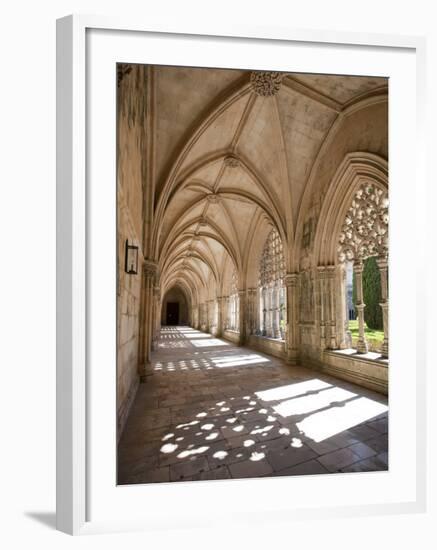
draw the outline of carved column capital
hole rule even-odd
[[[143,269],[144,275],[148,277],[155,277],[158,271],[158,264],[155,262],[151,260],[146,259],[144,262]]]
[[[387,270],[388,268],[388,257],[386,256],[380,256],[376,258],[376,262],[379,269],[382,270]]]
[[[362,274],[364,268],[364,264],[363,261],[359,260],[355,260],[353,263],[353,270],[355,273],[356,274]]]
[[[298,278],[298,274],[296,273],[287,273],[284,278],[284,282],[286,287],[295,287],[297,284]]]

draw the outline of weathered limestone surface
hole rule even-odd
[[[117,386],[118,432],[120,434],[138,385],[138,366],[141,361],[140,354],[140,327],[142,291],[141,277],[143,260],[143,184],[144,165],[143,150],[145,142],[144,124],[146,116],[145,105],[146,81],[146,69],[137,65],[124,75],[118,85],[119,101],[118,136],[117,197],[117,277],[117,305],[118,309],[117,328]],[[130,275],[125,272],[124,258],[126,239],[131,244],[139,246],[139,275]]]

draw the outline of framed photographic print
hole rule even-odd
[[[421,286],[406,250],[423,253],[419,237],[423,221],[414,208],[425,196],[420,151],[422,113],[420,100],[424,43],[420,38],[329,34],[291,30],[162,29],[120,21],[74,16],[58,21],[58,495],[58,528],[69,533],[185,525],[204,525],[219,521],[309,517],[422,510],[425,500],[423,409],[425,360],[416,336],[420,328]]]

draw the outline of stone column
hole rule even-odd
[[[154,296],[153,296],[157,270],[157,264],[150,260],[145,260],[143,267],[143,281],[141,331],[140,338],[141,346],[140,361],[138,366],[139,370],[140,381],[144,382],[146,378],[146,373],[145,369],[146,365],[150,363],[154,323],[153,322]]]
[[[259,335],[261,334],[262,318],[262,307],[261,303],[262,299],[261,289],[256,287],[254,297],[254,334]]]
[[[279,294],[280,290],[276,285],[273,289],[274,302],[273,313],[272,333],[274,338],[281,338],[280,325],[280,298]]]
[[[355,278],[356,288],[356,298],[357,302],[356,305],[358,317],[358,322],[359,334],[357,348],[358,353],[368,353],[368,345],[365,337],[364,326],[364,311],[365,305],[363,301],[363,288],[362,284],[363,262],[360,260],[355,260],[353,266]]]
[[[238,301],[238,316],[239,340],[239,344],[242,345],[244,344],[246,337],[246,290],[239,290],[238,293],[239,300]]]
[[[256,297],[257,289],[253,288],[249,288],[247,292],[248,306],[248,326],[247,324],[248,335],[255,334],[256,328]]]
[[[317,272],[316,295],[318,299],[317,303],[318,311],[319,326],[320,346],[320,350],[326,349],[326,307],[325,284],[325,266],[317,266]]]
[[[338,283],[336,291],[336,316],[338,321],[337,324],[337,345],[339,349],[351,348],[351,334],[349,330],[349,315],[347,299],[347,288],[346,279],[347,275],[345,263],[340,263],[337,268],[337,275],[336,279]]]
[[[155,286],[153,290],[154,305],[153,306],[153,322],[152,345],[152,350],[156,349],[157,342],[160,336],[160,329],[161,321],[160,317],[161,295],[159,286]]]
[[[382,309],[383,319],[383,323],[384,337],[383,342],[381,348],[381,353],[383,357],[388,357],[389,351],[389,321],[388,310],[389,306],[388,291],[388,261],[387,257],[379,257],[376,261],[379,269],[381,281],[381,301],[380,305]]]
[[[224,297],[220,296],[221,297],[217,297],[217,302],[218,306],[217,313],[218,311],[217,326],[217,336],[221,336],[223,332],[223,309]]]
[[[267,337],[272,337],[272,288],[267,286],[266,291],[266,300],[265,304],[266,314],[265,331]]]
[[[329,328],[329,332],[328,347],[331,349],[337,349],[336,332],[336,325],[335,294],[335,266],[330,265],[326,269],[326,290],[328,297],[329,322],[328,324]]]
[[[298,332],[299,328],[298,323],[298,297],[297,293],[298,273],[287,273],[284,279],[284,282],[286,286],[287,296],[287,327],[286,341],[287,343],[287,351],[286,349],[288,363],[293,364],[297,364],[298,358]]]
[[[267,289],[263,286],[261,292],[262,297],[261,316],[261,320],[260,332],[262,336],[266,336],[267,334],[267,329],[266,331],[267,323]]]

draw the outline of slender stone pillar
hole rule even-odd
[[[287,335],[286,339],[287,345],[287,361],[291,364],[297,364],[298,358],[298,332],[299,328],[298,323],[298,298],[297,293],[298,273],[287,273],[284,279],[287,291]]]
[[[355,278],[356,288],[356,305],[358,316],[358,321],[359,335],[358,339],[357,348],[358,353],[368,353],[368,345],[365,337],[364,326],[364,311],[365,305],[363,299],[362,272],[363,273],[363,261],[354,261],[354,266],[353,266]]]
[[[267,288],[263,287],[261,292],[262,294],[262,303],[261,316],[262,314],[261,321],[261,335],[263,336],[267,336]]]
[[[256,301],[257,289],[253,288],[247,289],[247,296],[248,304],[247,309],[248,313],[247,326],[247,331],[248,335],[255,334],[256,328]]]
[[[324,266],[317,266],[317,274],[316,295],[318,299],[317,303],[318,311],[319,327],[320,345],[320,349],[322,350],[326,349],[326,305],[325,284],[325,280],[326,270]]]
[[[223,307],[224,299],[221,295],[220,297],[217,297],[217,330],[216,334],[217,336],[221,336],[223,332]]]
[[[266,305],[265,303],[266,311],[266,323],[265,328],[267,337],[272,337],[272,288],[267,286],[266,291]]]
[[[388,310],[389,306],[388,291],[388,261],[387,257],[379,257],[376,261],[379,269],[381,281],[381,301],[380,305],[382,309],[384,337],[383,342],[381,348],[381,355],[384,357],[388,357],[389,351],[389,321]]]
[[[239,290],[238,293],[239,300],[238,301],[238,311],[239,339],[239,344],[242,345],[245,343],[246,337],[246,290]]]
[[[160,321],[161,321],[160,317],[161,295],[159,286],[155,286],[153,289],[153,296],[154,300],[153,307],[153,321],[152,346],[152,350],[156,350],[157,342],[159,340],[160,332]]]
[[[139,367],[140,382],[145,382],[146,376],[145,366],[150,363],[154,323],[153,315],[154,305],[154,289],[157,272],[157,264],[150,260],[145,260],[143,267],[142,319],[141,326],[141,349]]]
[[[336,309],[337,323],[337,344],[339,349],[351,348],[351,334],[349,330],[349,315],[347,299],[347,272],[345,263],[340,263],[337,268],[337,279],[338,283],[335,294],[336,294],[336,301],[337,305]]]
[[[326,273],[326,291],[328,294],[328,299],[329,321],[328,325],[329,329],[329,341],[328,347],[331,349],[337,349],[336,332],[336,323],[335,292],[335,266],[327,266]]]
[[[261,334],[262,327],[263,323],[262,300],[262,289],[258,287],[255,292],[255,321],[254,334],[259,335]]]
[[[281,338],[280,325],[280,300],[279,291],[281,290],[276,285],[273,289],[273,295],[274,299],[273,304],[274,304],[273,311],[273,317],[272,332],[274,338]]]

